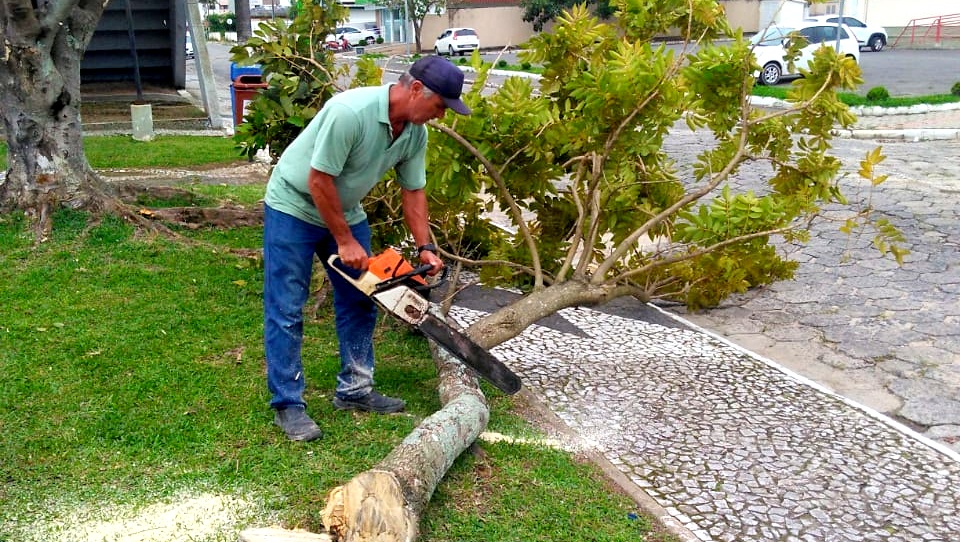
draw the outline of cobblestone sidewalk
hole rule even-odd
[[[960,464],[957,454],[869,410],[864,409],[719,338],[678,321],[674,325],[646,322],[588,309],[566,309],[560,314],[574,329],[534,326],[493,351],[521,375],[526,386],[581,437],[584,444],[602,455],[684,527],[689,540],[744,542],[902,541],[953,542],[960,531]],[[461,306],[454,313],[465,325],[484,313]]]

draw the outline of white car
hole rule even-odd
[[[795,29],[791,27],[772,25],[762,29],[749,40],[752,45],[769,46],[781,46],[783,42]]]
[[[884,48],[888,41],[888,36],[886,30],[882,27],[869,25],[854,17],[844,16],[841,20],[855,36],[861,47],[868,47],[871,51],[879,52]],[[821,23],[828,23],[837,24],[839,18],[835,15],[810,17],[806,20],[814,21]]]
[[[370,45],[376,42],[377,36],[375,32],[362,27],[346,25],[335,29],[335,34],[338,42],[345,36],[350,45],[354,46],[363,45]]]
[[[462,56],[467,52],[472,52],[480,47],[479,39],[474,29],[470,28],[448,28],[443,31],[437,39],[435,43],[434,50],[437,55],[448,54],[452,56],[456,53]]]
[[[195,56],[195,54],[193,46],[192,39],[189,32],[187,32],[185,42],[185,59],[193,59]]]
[[[790,39],[788,31],[788,36],[778,41],[773,37],[766,39],[765,34],[755,41],[751,40],[754,44],[753,53],[761,69],[756,74],[760,83],[766,85],[776,85],[786,76],[799,76],[799,71],[788,71],[788,63],[784,60],[785,54],[784,42]],[[804,37],[808,44],[801,49],[801,53],[795,64],[795,69],[806,68],[812,59],[815,51],[822,46],[835,47],[837,43],[838,26],[824,23],[806,23],[792,30]],[[860,50],[858,42],[850,30],[842,25],[839,29],[839,50],[841,54],[852,59],[859,64],[860,58]]]

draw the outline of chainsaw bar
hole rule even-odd
[[[468,337],[432,314],[426,314],[424,319],[415,327],[434,340],[447,351],[462,361],[480,376],[505,393],[511,395],[517,393],[521,388],[521,379],[501,361],[474,342]]]

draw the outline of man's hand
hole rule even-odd
[[[419,252],[419,257],[422,264],[428,264],[432,266],[432,270],[427,273],[431,276],[434,276],[442,270],[444,266],[443,262],[433,250],[428,249],[429,245],[424,245]]]
[[[338,254],[343,264],[351,268],[361,271],[366,271],[369,263],[369,259],[365,250],[355,239],[351,238],[349,242],[338,243]]]

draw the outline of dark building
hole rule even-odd
[[[132,86],[135,80],[134,69],[135,65],[131,47],[131,28],[136,47],[141,82],[178,89],[185,87],[186,0],[110,0],[98,25],[81,63],[81,83],[130,82]],[[127,13],[127,2],[130,2],[131,18]]]

